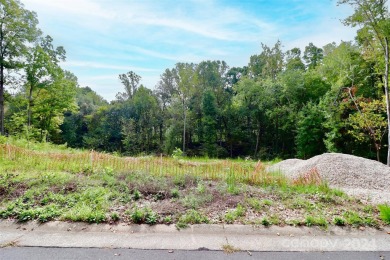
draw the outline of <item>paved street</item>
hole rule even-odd
[[[196,251],[174,250],[151,250],[129,249],[109,249],[87,248],[53,248],[31,247],[11,247],[0,249],[0,260],[21,260],[25,259],[32,260],[74,259],[92,260],[101,259],[112,259],[116,260],[127,259],[187,259],[191,260],[206,259],[211,259],[215,260],[224,259],[265,259],[280,260],[284,259],[297,260],[315,259],[318,260],[332,259],[353,260],[383,260],[390,259],[390,252],[251,252],[249,251],[227,254],[221,251]]]

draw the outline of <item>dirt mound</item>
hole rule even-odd
[[[332,187],[339,188],[352,195],[359,196],[365,199],[370,200],[375,203],[381,203],[390,202],[390,167],[379,162],[351,155],[334,153],[326,153],[312,158],[308,160],[291,159],[283,161],[272,166],[268,170],[281,172],[290,178],[295,179],[311,170],[316,169],[323,180],[325,180]]]

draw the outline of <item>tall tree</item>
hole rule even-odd
[[[316,47],[313,43],[309,43],[309,45],[305,47],[303,58],[306,63],[306,65],[308,69],[312,69],[316,67],[322,61],[323,57],[323,49]]]
[[[189,99],[191,98],[191,96],[194,89],[195,73],[196,65],[192,63],[176,63],[177,76],[177,80],[178,92],[180,100],[182,104],[183,114],[183,136],[182,140],[183,142],[182,149],[183,153],[185,153],[186,143],[187,117]]]
[[[6,80],[5,75],[6,70],[16,69],[21,67],[21,57],[25,55],[27,51],[27,47],[28,43],[33,42],[39,34],[40,32],[37,28],[38,21],[35,13],[24,9],[23,4],[18,0],[0,0],[0,134],[4,135],[4,97]]]
[[[286,54],[286,69],[289,70],[305,70],[305,66],[301,59],[301,50],[298,48],[294,48],[292,49],[287,51]]]
[[[152,91],[141,85],[129,103],[130,118],[124,118],[123,127],[122,126],[123,143],[127,151],[134,154],[142,152],[151,153],[151,148],[155,148],[156,146],[157,121],[159,111],[157,99],[155,95],[153,95]]]
[[[217,124],[216,120],[217,118],[217,108],[216,99],[212,90],[209,89],[204,92],[202,102],[202,109],[204,114],[203,121],[205,140],[206,151],[208,156],[215,157],[216,153],[215,145],[217,133],[217,128],[216,130]]]
[[[390,166],[390,99],[388,86],[389,70],[389,51],[390,29],[390,15],[387,6],[387,0],[339,0],[339,4],[350,4],[354,9],[354,13],[344,20],[345,24],[353,27],[358,26],[362,27],[358,31],[358,40],[366,44],[369,50],[375,52],[379,52],[382,58],[381,59],[384,64],[384,69],[382,70],[383,80],[383,87],[385,92],[388,132],[388,142],[387,165]]]
[[[59,66],[59,61],[65,61],[65,52],[64,47],[60,46],[56,48],[53,45],[53,40],[50,36],[46,36],[46,37],[39,39],[35,46],[31,49],[31,53],[27,54],[27,62],[25,67],[26,79],[27,79],[26,86],[26,90],[28,97],[28,127],[30,127],[32,118],[32,109],[34,105],[33,97],[34,98],[35,91],[50,87],[53,83],[59,76],[63,72]]]
[[[157,97],[158,97],[161,109],[161,115],[159,119],[159,124],[160,144],[161,148],[163,144],[163,134],[166,122],[168,119],[168,108],[171,104],[173,96],[177,93],[177,83],[175,79],[177,78],[176,71],[175,69],[166,69],[164,73],[160,77],[160,81],[157,83],[155,92]]]
[[[83,145],[83,136],[88,133],[87,122],[87,116],[95,113],[98,109],[100,107],[108,105],[108,102],[106,101],[94,91],[88,87],[82,87],[84,88],[76,87],[76,102],[78,106],[78,111],[73,113],[69,111],[65,113],[64,123],[61,126],[61,140],[57,140],[60,142],[66,142],[68,146],[73,147],[77,147],[81,148]],[[77,78],[73,80],[77,83]]]
[[[59,134],[60,130],[59,126],[64,122],[64,113],[67,111],[73,111],[77,108],[75,101],[77,81],[75,76],[70,72],[59,69],[55,76],[55,78],[51,84],[39,90],[39,95],[36,95],[34,100],[35,104],[33,110],[36,122],[34,126],[40,130],[40,139],[46,141],[51,140],[52,136]]]
[[[120,100],[124,100],[131,99],[134,95],[137,89],[141,79],[141,76],[137,75],[134,71],[130,71],[126,74],[121,74],[120,73],[119,78],[122,84],[123,84],[125,88],[125,92],[122,92],[118,93],[116,97]]]
[[[262,43],[262,48],[263,50],[260,56],[263,58],[264,62],[264,67],[263,65],[262,73],[264,77],[268,77],[275,81],[278,74],[282,71],[283,67],[283,63],[284,55],[283,51],[281,50],[282,46],[280,41],[278,40],[272,48],[271,48],[266,45]]]

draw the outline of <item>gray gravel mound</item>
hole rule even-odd
[[[316,168],[321,178],[327,182],[332,187],[339,188],[352,195],[357,196],[375,203],[390,203],[390,167],[379,162],[351,155],[335,153],[326,153],[307,160],[291,159],[280,162],[268,168],[268,171],[279,171],[291,179],[295,179],[315,168]]]

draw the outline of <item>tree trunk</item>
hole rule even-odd
[[[256,157],[258,152],[260,138],[261,128],[260,122],[258,122],[258,130],[256,136],[256,143],[254,157]]]
[[[33,88],[31,85],[30,88],[28,102],[28,129],[30,129],[31,123],[32,112],[33,100],[32,94],[33,92]]]
[[[389,69],[389,42],[387,36],[385,39],[385,69],[384,80],[384,84],[386,99],[386,110],[387,114],[388,134],[388,147],[387,162],[387,166],[390,166],[390,102],[388,85]]]
[[[163,123],[160,123],[159,126],[159,145],[160,145],[159,149],[161,152],[161,150],[163,146]]]
[[[4,129],[4,92],[4,67],[1,63],[0,68],[0,135],[4,135],[5,134]]]
[[[375,143],[376,155],[378,163],[379,161],[380,163],[380,145],[379,145]]]
[[[183,135],[183,149],[182,149],[184,156],[185,154],[185,148],[186,132],[186,116],[187,116],[186,112],[185,103],[183,99],[183,104],[184,120]]]

